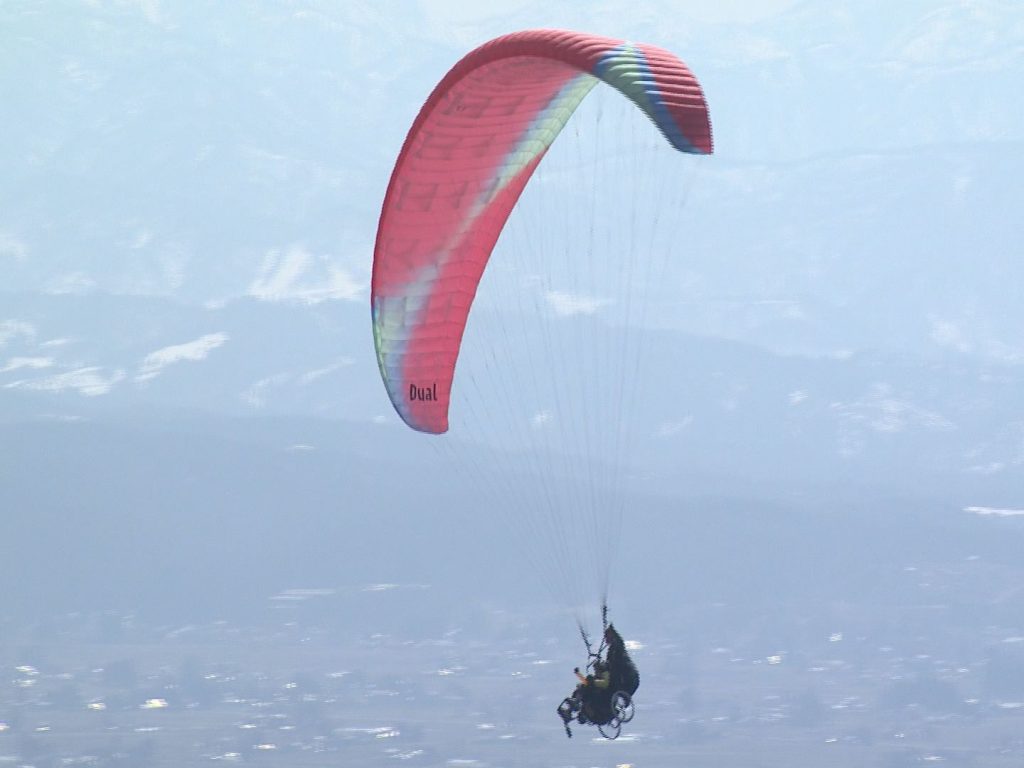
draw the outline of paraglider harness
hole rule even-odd
[[[594,724],[606,739],[615,739],[620,735],[622,725],[633,719],[634,711],[632,697],[639,685],[639,675],[625,648],[621,636],[607,620],[607,605],[602,607],[602,621],[603,629],[600,643],[595,652],[591,641],[581,623],[577,624],[588,654],[587,673],[585,679],[578,669],[574,670],[582,680],[572,695],[564,699],[557,709],[568,737],[573,737],[569,723],[575,718],[578,724]],[[597,679],[597,674],[603,667],[608,676],[606,688],[601,689],[594,685]]]

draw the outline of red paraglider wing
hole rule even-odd
[[[710,124],[702,89],[687,67],[672,54],[654,46],[559,30],[531,30],[503,36],[481,46],[459,61],[434,89],[414,121],[397,160],[383,204],[375,248],[371,296],[374,336],[381,375],[395,408],[409,426],[428,433],[445,433],[453,377],[466,320],[489,256],[516,201],[543,156],[582,99],[599,80],[621,91],[649,116],[672,146],[683,152],[706,154],[713,151]]]

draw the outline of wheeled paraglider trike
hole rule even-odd
[[[580,682],[572,694],[564,699],[557,709],[568,736],[572,736],[570,724],[574,719],[579,725],[594,724],[605,738],[614,739],[620,736],[622,725],[631,721],[635,713],[633,696],[639,685],[639,675],[625,648],[625,644],[613,625],[608,624],[605,629],[602,645],[596,653],[590,653],[591,660],[588,666],[588,674],[584,676],[577,667],[575,671]],[[602,650],[607,649],[606,655],[602,657]]]

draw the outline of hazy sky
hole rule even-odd
[[[104,611],[115,643],[123,616],[147,611],[170,622],[250,612],[271,624],[283,658],[268,701],[292,690],[297,646],[312,648],[320,682],[342,683],[329,728],[346,741],[371,701],[383,727],[399,715],[413,727],[361,734],[384,766],[435,738],[441,750],[421,758],[496,765],[529,741],[503,740],[526,722],[543,765],[554,736],[562,764],[598,765],[615,755],[668,754],[689,739],[715,761],[742,742],[735,764],[822,765],[841,748],[852,766],[882,748],[916,765],[973,726],[981,765],[1000,726],[1017,749],[1019,726],[998,703],[1023,701],[1024,671],[1003,698],[991,651],[1021,649],[1019,524],[1024,517],[1022,230],[1024,23],[1019,0],[512,2],[473,1],[182,3],[178,2],[1,3],[0,299],[0,585],[0,616],[69,613],[71,623],[41,624],[7,661],[46,666],[38,687],[5,687],[35,743],[61,731],[48,691],[67,688],[55,637],[67,626],[83,687],[113,658],[94,650],[92,612]],[[462,55],[496,35],[531,27],[563,27],[659,44],[686,60],[706,90],[717,147],[712,158],[675,157],[625,99],[589,99],[543,164],[499,246],[467,338],[451,435],[438,441],[404,428],[390,406],[375,365],[367,299],[379,206],[404,135],[431,88]],[[581,652],[571,620],[546,614],[552,604],[595,611],[611,570],[616,621],[655,640],[643,654],[645,711],[619,753],[563,739],[553,712]],[[952,710],[876,704],[914,679],[952,684]],[[327,635],[309,644],[303,623],[279,635],[290,606],[354,639],[356,656]],[[211,637],[224,656],[246,659],[250,638],[224,625]],[[544,606],[513,657],[507,645],[527,629],[506,600]],[[659,265],[654,273],[623,275],[623,252]],[[826,757],[793,763],[793,745],[814,742]],[[806,690],[822,726],[797,726]],[[193,729],[168,725],[160,737],[198,739]],[[53,661],[21,658],[43,639]],[[249,717],[224,708],[225,735]],[[151,642],[176,644],[161,618]],[[352,678],[325,677],[368,661]]]
[[[880,2],[574,3],[553,0],[492,5],[464,2],[222,5],[215,10],[171,3],[93,3],[66,7],[5,4],[0,11],[19,69],[0,69],[7,106],[0,181],[0,260],[9,297],[0,320],[0,384],[10,391],[178,399],[257,411],[277,404],[345,415],[389,415],[373,365],[366,301],[377,216],[392,166],[412,118],[440,76],[473,46],[513,29],[557,25],[657,43],[679,54],[701,80],[709,100],[717,152],[682,179],[676,247],[648,297],[656,320],[669,331],[748,343],[767,350],[844,360],[865,352],[965,356],[998,366],[1024,361],[1021,304],[1007,287],[1020,281],[1020,226],[1022,31],[1017,3],[1001,0]],[[490,276],[524,280],[523,292],[567,322],[615,312],[615,270],[573,286],[550,264],[547,283],[497,260]],[[542,214],[547,201],[573,206],[565,179],[554,155],[573,146],[619,148],[614,130],[564,135],[528,192]],[[917,400],[881,379],[838,399],[849,413]],[[901,414],[937,414],[934,423],[951,423],[940,408],[918,404]],[[679,411],[661,421],[668,432],[691,416]],[[735,404],[743,387],[731,381],[722,401]],[[130,301],[140,296],[148,311],[143,323]],[[481,308],[503,298],[492,290],[481,295]],[[508,235],[524,235],[522,223],[511,222]]]
[[[546,20],[546,16],[559,20],[565,19],[584,24],[591,14],[612,12],[620,14],[624,24],[628,24],[628,15],[646,16],[651,13],[664,13],[670,9],[664,2],[638,2],[634,3],[606,2],[599,3],[577,2],[547,3],[530,0],[506,0],[500,3],[485,5],[467,0],[420,0],[418,4],[424,16],[451,25],[486,25],[490,20],[512,11],[536,14],[539,27],[554,23]],[[689,2],[675,3],[673,9],[677,15],[708,22],[747,22],[760,19],[797,4],[797,0],[693,0]]]

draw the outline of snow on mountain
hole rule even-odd
[[[75,369],[56,374],[39,377],[16,379],[3,385],[7,389],[20,389],[53,393],[61,393],[69,391],[88,397],[95,397],[108,394],[112,388],[125,378],[124,370],[106,371],[102,368],[93,366]]]
[[[259,299],[273,301],[296,300],[313,303],[333,299],[356,301],[368,301],[368,284],[357,280],[349,270],[333,264],[325,257],[316,258],[301,246],[293,246],[286,251],[272,250],[265,255],[257,276],[247,289],[247,294]]]
[[[964,511],[973,514],[984,516],[1007,517],[1015,517],[1024,516],[1024,510],[1020,509],[1005,509],[980,506],[970,506],[964,508]]]
[[[54,363],[53,358],[45,357],[11,357],[3,367],[0,367],[0,373],[5,373],[21,369],[43,369],[51,367]]]
[[[224,344],[229,338],[228,334],[221,332],[207,334],[190,342],[168,346],[150,353],[143,360],[138,373],[135,377],[135,381],[140,382],[148,381],[158,376],[163,369],[170,365],[183,361],[200,361],[207,357],[211,352]]]

